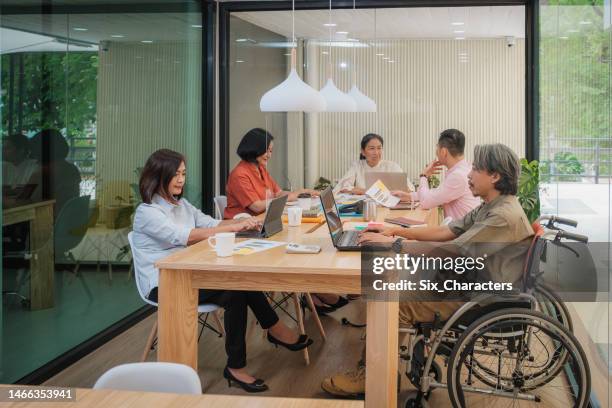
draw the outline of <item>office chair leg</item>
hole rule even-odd
[[[293,298],[298,324],[300,334],[305,334],[304,322],[301,307],[299,300],[299,297],[297,293],[293,293]],[[308,347],[303,349],[304,353],[304,357],[306,365],[309,365],[310,361],[308,350]]]
[[[153,346],[154,341],[157,336],[158,321],[156,319],[149,335],[140,362],[145,362]]]
[[[325,342],[326,340],[326,335],[318,314],[311,296],[310,293],[306,293],[304,294],[308,303],[309,307],[312,312],[312,315],[314,319],[321,336],[321,337]]]
[[[219,312],[220,311],[216,310],[212,312],[213,318],[217,326],[220,333],[225,337],[226,333],[225,332],[224,327],[219,317]]]

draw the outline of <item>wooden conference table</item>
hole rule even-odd
[[[217,257],[206,241],[190,246],[155,263],[160,270],[159,285],[158,333],[158,361],[184,363],[197,370],[197,310],[198,288],[231,290],[327,293],[361,293],[361,258],[359,252],[339,252],[334,248],[325,224],[310,234],[313,224],[303,224],[297,227],[288,227],[285,223],[283,231],[273,236],[270,240],[321,245],[322,251],[318,254],[286,254],[284,246],[249,255],[235,255],[227,258]],[[367,302],[366,364],[366,388],[365,407],[395,407],[397,403],[398,337],[398,302]],[[438,222],[437,211],[410,210],[390,210],[379,207],[377,217],[380,222],[389,216],[405,216],[421,219],[431,225]]]

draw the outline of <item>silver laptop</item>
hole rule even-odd
[[[377,180],[381,180],[388,189],[392,191],[399,190],[409,192],[407,181],[407,173],[401,172],[366,172],[365,174],[366,190],[370,188]]]

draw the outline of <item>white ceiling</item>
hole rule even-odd
[[[493,6],[491,7],[439,7],[372,9],[344,9],[332,10],[332,18],[334,39],[339,40],[346,39],[348,35],[334,34],[338,31],[349,31],[348,37],[357,39],[452,38],[460,36],[467,38],[500,38],[508,36],[525,38],[525,12],[523,6]],[[329,39],[329,28],[323,25],[329,21],[329,10],[297,10],[295,14],[295,28],[297,38],[314,39]],[[233,15],[286,37],[291,38],[291,11],[268,11],[264,12],[238,12]],[[461,25],[455,25],[451,23],[464,23]],[[457,34],[453,31],[465,31]]]

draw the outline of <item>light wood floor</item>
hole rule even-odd
[[[364,341],[361,337],[366,330],[342,325],[341,320],[343,316],[354,322],[361,323],[365,321],[365,303],[356,300],[342,309],[322,319],[328,338],[327,342],[322,341],[309,313],[306,314],[306,331],[316,341],[310,348],[311,364],[306,366],[301,352],[291,352],[284,349],[276,349],[263,338],[262,331],[259,327],[255,327],[248,340],[248,368],[252,374],[265,380],[271,389],[264,396],[330,398],[320,387],[321,380],[325,377],[339,372],[353,369],[360,357]],[[153,315],[144,320],[47,381],[47,385],[91,388],[99,376],[109,369],[120,364],[138,361],[142,352],[148,334],[157,315]],[[199,345],[199,371],[204,393],[246,395],[240,388],[228,388],[226,380],[221,375],[226,362],[223,339],[218,337],[209,330],[205,330]],[[446,408],[451,406],[445,389],[433,391],[430,401],[432,407]],[[403,407],[406,396],[413,388],[406,379],[404,365],[400,363],[401,381],[401,391],[398,401],[398,407]],[[149,357],[150,361],[156,361],[156,355],[154,350]],[[291,321],[280,313],[281,317],[288,323]],[[543,407],[549,406],[545,403],[532,406]],[[446,366],[440,361],[445,376]],[[291,302],[288,309],[293,310]]]

